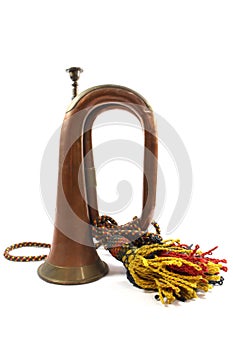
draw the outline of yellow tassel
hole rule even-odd
[[[201,251],[196,252],[197,257],[195,262],[187,260],[184,257],[191,256],[193,250],[177,245],[173,245],[180,240],[168,240],[162,242],[162,244],[143,245],[142,247],[135,249],[132,255],[132,250],[126,252],[125,265],[127,268],[136,285],[141,288],[149,290],[157,290],[162,304],[171,303],[176,299],[186,300],[188,299],[197,298],[197,289],[206,292],[213,287],[209,283],[209,281],[217,281],[220,279],[219,272],[222,266],[221,264],[209,261],[204,264],[201,258],[201,265],[198,259],[201,254]],[[178,257],[172,256],[159,256],[160,250],[169,254],[169,252],[181,253]],[[185,268],[197,272],[194,274],[184,273]],[[207,272],[203,277],[203,263]],[[179,270],[182,266],[182,270],[179,274]],[[183,254],[184,258],[181,257]]]

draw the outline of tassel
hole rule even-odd
[[[169,304],[177,300],[184,301],[198,297],[198,292],[208,292],[215,284],[222,285],[224,279],[220,275],[220,271],[227,271],[227,267],[222,265],[228,262],[224,259],[218,259],[210,257],[217,246],[207,252],[203,253],[198,249],[200,248],[197,244],[193,250],[191,246],[180,243],[180,240],[162,240],[160,233],[160,229],[157,223],[153,222],[156,232],[144,232],[140,229],[138,217],[135,217],[132,222],[120,226],[111,218],[103,215],[99,221],[94,221],[93,234],[96,239],[104,245],[114,257],[122,262],[126,268],[128,280],[135,286],[147,290],[156,291],[159,293],[154,297],[160,300],[164,304]]]

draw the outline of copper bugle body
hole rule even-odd
[[[144,157],[143,194],[142,213],[140,219],[141,229],[147,229],[153,217],[156,196],[157,162],[158,143],[157,134],[153,111],[143,97],[137,93],[125,87],[114,85],[103,85],[90,88],[74,98],[65,115],[60,135],[59,167],[57,193],[56,214],[53,241],[48,258],[38,269],[39,276],[46,281],[61,284],[76,284],[87,283],[99,279],[108,272],[108,267],[99,257],[94,245],[90,227],[93,221],[99,215],[97,201],[94,160],[92,149],[92,126],[99,114],[108,110],[117,109],[125,110],[131,113],[139,120],[144,132]]]

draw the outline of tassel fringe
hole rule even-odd
[[[206,253],[199,251],[197,247],[193,250],[182,247],[179,240],[164,241],[160,244],[146,245],[141,247],[132,252],[132,249],[128,251],[122,260],[128,271],[128,275],[130,275],[135,285],[146,290],[157,290],[161,302],[170,304],[176,300],[180,300],[184,301],[190,299],[198,297],[197,291],[202,291],[206,292],[211,289],[214,283],[221,281],[220,270],[228,270],[220,263],[226,263],[225,259],[219,260],[206,257]]]
[[[160,300],[164,304],[169,304],[177,300],[184,301],[198,297],[199,292],[207,292],[215,285],[221,285],[224,279],[220,274],[221,270],[226,272],[228,268],[222,264],[228,263],[225,259],[218,259],[210,257],[217,247],[203,253],[197,244],[194,249],[186,244],[181,244],[179,239],[175,240],[161,240],[159,224],[153,222],[156,232],[143,232],[140,228],[137,216],[130,223],[120,226],[112,219],[106,216],[101,216],[98,221],[94,222],[93,235],[114,257],[122,262],[126,268],[128,280],[135,286],[143,289],[157,292],[155,298]]]

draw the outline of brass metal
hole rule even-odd
[[[41,278],[47,282],[58,284],[68,285],[77,284],[82,284],[89,283],[95,281],[104,276],[108,273],[108,267],[106,263],[98,259],[96,263],[91,265],[84,266],[78,267],[63,267],[54,265],[46,261],[38,269],[38,273]]]
[[[102,84],[104,85],[100,85],[94,86],[83,91],[73,98],[66,110],[66,113],[70,112],[77,104],[79,100],[81,100],[84,96],[90,92],[92,92],[97,89],[104,88],[112,88],[124,90],[124,89],[127,91],[132,93],[133,94],[137,94],[137,96],[141,98],[145,103],[148,108],[152,111],[152,108],[149,103],[143,96],[131,89],[124,86],[119,85],[115,84]]]
[[[68,72],[70,76],[70,77],[73,82],[72,87],[73,85],[73,95],[72,99],[73,99],[77,96],[78,92],[78,81],[80,77],[80,75],[83,71],[83,69],[79,67],[71,67],[67,69],[66,68],[66,72]]]

